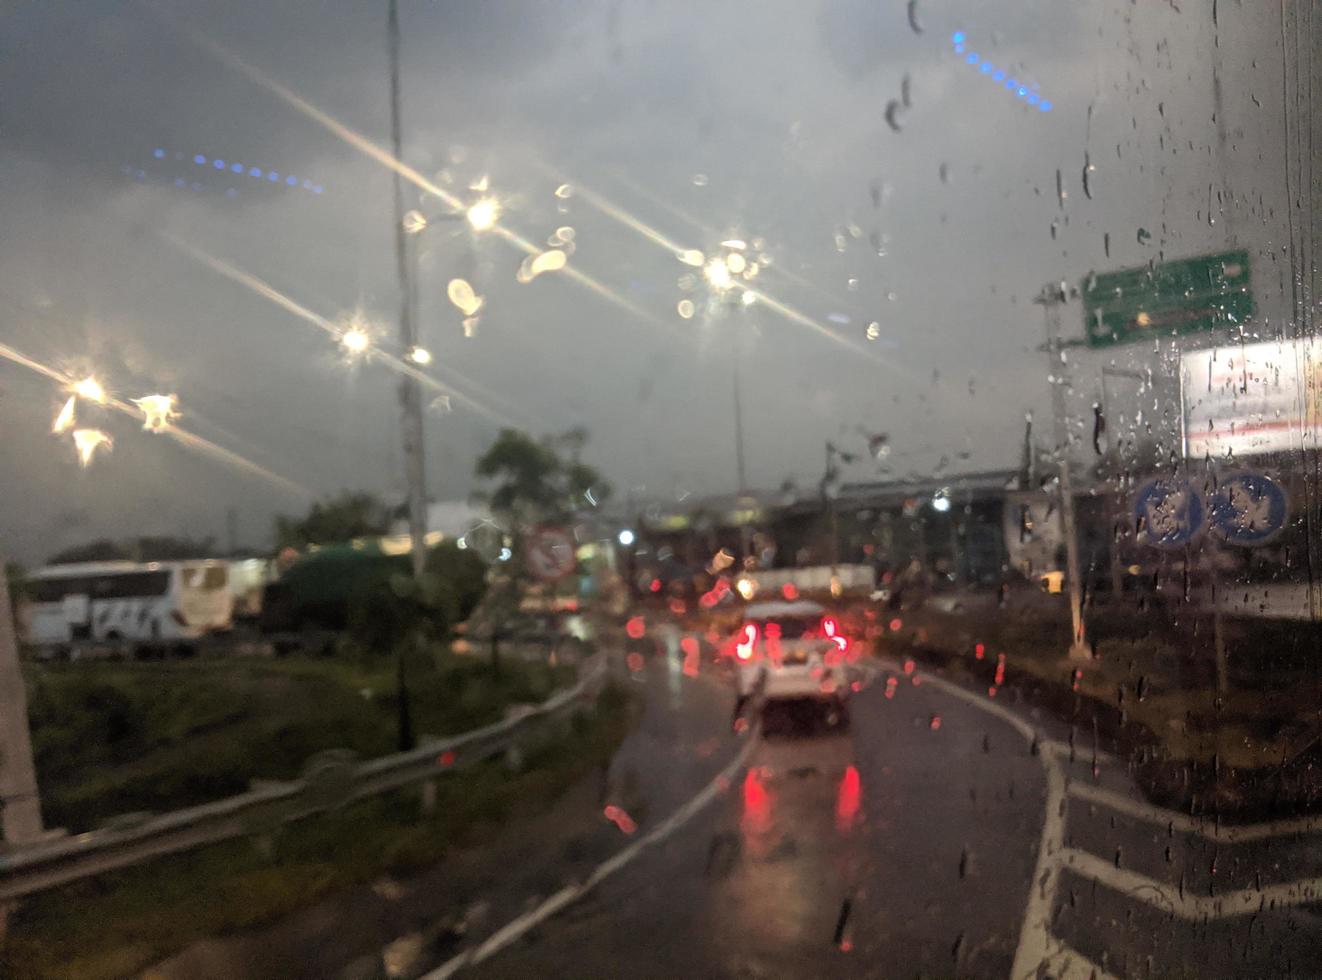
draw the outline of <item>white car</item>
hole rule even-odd
[[[846,721],[850,686],[847,667],[851,644],[843,634],[838,620],[819,604],[810,601],[776,602],[753,603],[745,609],[743,620],[735,639],[734,662],[737,690],[741,703],[758,693],[768,701],[809,699],[826,703],[835,723]]]

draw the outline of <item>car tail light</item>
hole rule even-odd
[[[739,640],[736,646],[736,656],[742,660],[749,660],[753,655],[758,638],[758,630],[755,624],[749,623],[744,626],[740,634]]]
[[[825,637],[830,638],[836,645],[841,653],[848,651],[849,642],[847,638],[842,635],[838,622],[835,618],[827,616],[822,620],[822,631]]]

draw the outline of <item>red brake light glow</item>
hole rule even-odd
[[[736,646],[736,654],[740,660],[748,660],[752,657],[758,637],[758,630],[755,624],[749,623],[744,626],[741,632],[739,641]]]
[[[835,618],[827,616],[822,620],[822,629],[825,636],[833,640],[841,653],[848,651],[848,639],[841,634],[838,622]]]

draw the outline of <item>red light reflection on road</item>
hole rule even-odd
[[[850,765],[845,770],[838,787],[836,806],[836,829],[842,833],[848,832],[852,828],[860,810],[861,802],[861,778],[855,766]]]
[[[893,676],[887,678],[885,690],[885,697],[888,699],[892,699],[896,691],[898,684],[897,678]]]
[[[686,676],[693,677],[698,675],[700,667],[700,647],[696,638],[692,636],[684,636],[681,641],[681,648],[684,654],[683,672]]]
[[[759,852],[765,847],[762,839],[771,830],[771,813],[772,797],[759,768],[750,767],[745,776],[742,787],[743,812],[741,818],[740,828],[751,854]]]
[[[985,644],[979,642],[975,644],[974,650],[975,658],[981,660],[985,655],[986,649]]]
[[[439,755],[436,761],[438,766],[443,767],[448,767],[454,764],[455,760],[455,753],[451,750],[446,750]]]
[[[627,654],[626,663],[630,671],[636,673],[642,671],[645,665],[644,657],[636,651]]]
[[[615,823],[619,830],[626,834],[633,834],[637,829],[637,825],[627,812],[621,808],[613,805],[607,805],[603,811],[606,818]]]

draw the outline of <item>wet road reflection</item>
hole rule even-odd
[[[475,970],[472,976],[639,977],[1005,976],[1013,959],[1041,825],[1044,794],[1040,766],[1019,736],[999,722],[902,672],[895,677],[880,676],[854,696],[851,727],[832,728],[817,705],[773,703],[763,713],[763,736],[746,769],[720,800],[670,839],[640,857],[569,912]]]

